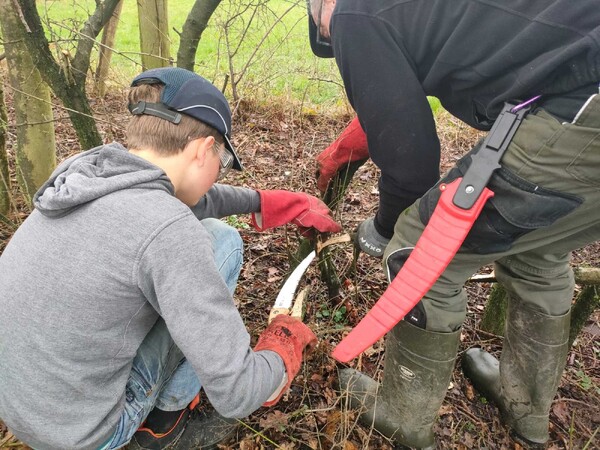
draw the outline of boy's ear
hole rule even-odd
[[[202,138],[198,138],[190,142],[188,145],[192,145],[193,151],[192,157],[199,161],[203,164],[206,157],[207,152],[211,151],[215,141],[214,137],[210,136]]]

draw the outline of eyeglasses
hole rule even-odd
[[[219,157],[220,163],[220,167],[217,179],[217,181],[224,179],[232,168],[234,162],[234,158],[232,153],[227,150],[223,144],[214,144],[213,148]]]

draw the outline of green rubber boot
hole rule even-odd
[[[558,388],[568,352],[568,342],[570,326],[570,312],[560,316],[551,316],[515,305],[510,301],[504,342],[500,361],[490,354],[478,348],[469,349],[463,357],[462,364],[464,375],[471,380],[475,388],[483,395],[498,406],[504,421],[512,429],[514,438],[532,448],[543,447],[549,438],[548,427],[551,404]]]
[[[360,420],[363,425],[374,428],[384,435],[395,440],[398,444],[423,449],[435,449],[435,441],[432,427],[447,390],[453,369],[459,344],[460,330],[452,333],[439,333],[424,330],[402,320],[389,334],[386,343],[385,360],[383,381],[381,386],[371,378],[353,369],[344,369],[340,371],[339,380],[341,395],[348,395],[352,408],[361,408]]]

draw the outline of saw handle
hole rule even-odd
[[[487,187],[470,210],[464,210],[454,204],[452,200],[462,179],[458,178],[451,183],[440,185],[441,196],[432,216],[411,254],[399,272],[378,301],[362,320],[334,349],[332,356],[340,362],[348,362],[372,345],[394,327],[422,298],[426,294],[446,268],[460,247],[487,200],[494,195]]]
[[[304,302],[310,286],[306,286],[299,292],[293,304],[291,309],[288,308],[274,307],[271,309],[268,320],[268,324],[272,322],[276,316],[282,314],[289,315],[293,318],[297,319],[302,320],[304,315]]]
[[[288,315],[291,309],[287,308],[277,308],[275,307],[271,309],[268,320],[268,323],[271,323],[274,319],[277,316],[281,314]]]

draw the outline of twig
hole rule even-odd
[[[576,283],[586,285],[593,285],[600,284],[600,268],[592,267],[577,267],[573,269]],[[474,275],[467,280],[467,282],[497,282],[497,280],[494,271],[488,274],[478,274]]]
[[[0,441],[0,448],[2,447],[8,442],[13,439],[14,439],[14,435],[10,432],[7,432],[6,436],[1,440]]]

